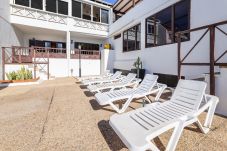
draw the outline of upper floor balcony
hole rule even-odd
[[[109,23],[111,21],[110,16],[110,6],[90,1],[81,2],[81,1],[70,0],[66,1],[56,0],[30,0],[26,2],[22,0],[14,0],[10,5],[10,13],[11,23],[43,28],[58,30],[65,31],[73,31],[83,33],[99,35],[103,36],[107,36],[108,33]]]

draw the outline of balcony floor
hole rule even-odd
[[[39,85],[27,86],[22,86],[3,88],[0,91],[0,150],[9,150],[26,151],[30,150],[47,151],[45,150],[52,151],[93,150],[128,150],[111,128],[108,123],[108,119],[114,112],[109,106],[102,108],[98,105],[91,94],[85,89],[78,84],[74,78],[59,78],[55,80],[46,81]],[[214,118],[212,129],[207,135],[202,134],[195,126],[188,127],[184,130],[177,147],[177,150],[185,150],[189,151],[200,150],[208,151],[217,150],[227,150],[227,119],[216,115]],[[170,131],[153,140],[163,150],[171,133]],[[140,101],[131,104],[131,109],[141,107]],[[204,119],[205,112],[200,118]]]

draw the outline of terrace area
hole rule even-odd
[[[127,150],[126,146],[121,141],[109,125],[109,117],[115,113],[110,106],[102,107],[97,104],[93,95],[84,87],[82,87],[76,79],[71,77],[72,78],[56,78],[55,80],[45,81],[39,85],[21,86],[2,88],[0,92],[0,135],[0,146],[1,150],[16,150],[20,151],[31,150],[50,150],[58,151],[83,150]],[[215,115],[210,133],[206,135],[200,132],[198,128],[194,125],[186,128],[183,133],[177,146],[177,150],[185,150],[189,151],[202,150],[227,150],[227,134],[227,119],[221,116]],[[164,150],[170,135],[172,131],[169,131],[154,140],[155,144],[163,150]],[[129,110],[140,108],[142,106],[141,99],[130,104]],[[161,97],[164,101],[170,94],[166,92]],[[204,119],[205,112],[199,119]]]

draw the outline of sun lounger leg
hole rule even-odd
[[[216,107],[219,100],[217,98],[213,98],[211,101],[210,99],[211,103],[209,107],[209,108],[205,122],[204,127],[210,128],[211,126],[211,125],[213,118],[215,110]]]
[[[167,151],[174,151],[176,147],[181,135],[184,128],[184,123],[182,122],[178,122],[180,123],[176,125],[173,132],[168,144],[166,148]]]

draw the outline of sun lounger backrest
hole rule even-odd
[[[185,107],[189,109],[196,110],[198,110],[202,100],[205,93],[206,85],[206,83],[201,81],[187,80],[180,80],[178,83],[178,84],[170,101],[171,101],[181,106]]]
[[[157,75],[147,74],[146,74],[143,80],[139,86],[138,86],[137,90],[146,91],[146,92],[150,92],[154,86],[157,82],[158,76]]]
[[[123,72],[118,71],[117,72],[116,71],[112,77],[111,75],[111,79],[115,79],[119,77],[122,73]]]
[[[136,76],[137,75],[133,73],[129,73],[126,77],[123,78],[121,82],[124,83],[128,83],[134,80]]]

